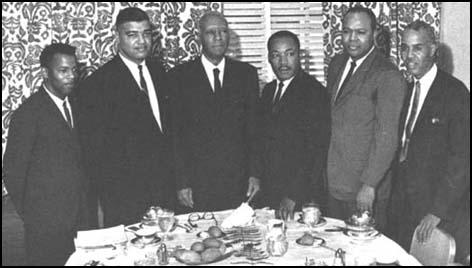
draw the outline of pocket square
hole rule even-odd
[[[432,118],[431,122],[432,124],[436,124],[440,123],[440,119],[438,118]]]

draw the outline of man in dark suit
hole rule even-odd
[[[171,72],[172,89],[175,96],[175,139],[177,196],[180,204],[196,211],[223,210],[237,207],[245,198],[245,193],[250,198],[259,190],[259,180],[250,165],[254,163],[252,142],[254,141],[255,107],[258,91],[257,70],[248,64],[236,61],[224,56],[229,44],[229,33],[227,21],[219,12],[208,12],[200,19],[199,26],[203,55],[194,60],[176,67]]]
[[[409,249],[414,230],[418,226],[418,240],[427,242],[434,227],[442,227],[454,235],[456,239],[464,239],[456,234],[457,228],[452,228],[456,217],[467,217],[467,213],[456,215],[459,209],[467,207],[467,195],[470,200],[470,95],[463,83],[450,75],[438,69],[434,62],[437,46],[433,28],[424,22],[416,21],[406,27],[403,33],[401,48],[401,54],[408,70],[414,76],[414,82],[410,87],[409,95],[405,100],[400,127],[401,147],[399,151],[397,176],[395,180],[391,206],[393,210],[392,220],[396,220],[392,224],[398,228],[397,240],[405,249]],[[470,250],[470,210],[468,216],[469,248]],[[460,257],[465,257],[468,252]]]
[[[259,125],[264,129],[260,132],[263,147],[260,159],[264,159],[264,172],[262,178],[262,199],[267,202],[269,206],[276,208],[283,219],[292,218],[295,208],[300,209],[302,203],[315,200],[319,203],[325,203],[321,199],[324,187],[322,176],[326,161],[327,148],[329,144],[329,98],[325,88],[315,79],[300,69],[300,45],[298,37],[289,31],[280,31],[273,34],[268,41],[268,49],[269,61],[277,79],[266,85],[263,91],[260,108],[261,120]]]
[[[116,21],[116,27],[118,43],[118,55],[99,69],[80,85],[79,97],[83,126],[81,133],[88,173],[98,189],[99,198],[104,214],[104,224],[109,227],[119,224],[129,224],[139,221],[148,206],[155,205],[172,208],[173,176],[172,149],[170,133],[169,95],[167,91],[165,72],[159,63],[146,58],[151,50],[151,23],[146,13],[138,8],[127,8],[119,12]]]
[[[343,20],[343,38],[344,54],[334,57],[330,64],[328,72],[328,89],[331,93],[331,124],[332,129],[330,146],[328,154],[328,165],[327,172],[330,195],[328,205],[330,216],[342,219],[346,219],[357,211],[372,211],[379,228],[382,232],[386,224],[386,210],[390,187],[390,169],[397,146],[397,135],[401,108],[406,91],[406,82],[395,66],[374,47],[374,35],[376,28],[376,17],[370,9],[356,6],[348,10]]]
[[[82,168],[78,136],[77,111],[74,101],[70,96],[76,86],[77,70],[75,48],[64,44],[54,44],[46,47],[41,54],[40,61],[44,78],[44,85],[23,103],[14,113],[10,125],[8,143],[4,158],[4,166],[6,186],[18,213],[24,222],[26,254],[28,265],[64,265],[68,257],[74,250],[73,239],[77,230],[87,228],[86,195],[88,184]]]

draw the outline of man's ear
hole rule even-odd
[[[41,74],[43,78],[43,80],[47,80],[49,75],[49,71],[48,68],[44,67],[41,67]]]
[[[438,56],[438,50],[439,48],[438,43],[435,42],[430,45],[431,49],[431,55],[434,59],[435,58]]]

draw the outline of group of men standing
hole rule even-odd
[[[27,257],[31,264],[63,264],[73,249],[73,236],[78,229],[96,227],[96,208],[98,199],[103,210],[105,227],[137,222],[147,207],[154,205],[173,208],[179,212],[224,210],[237,207],[241,202],[253,198],[256,205],[273,207],[283,219],[291,218],[304,202],[315,201],[326,207],[328,216],[345,219],[359,210],[372,211],[381,231],[386,232],[407,249],[416,226],[421,240],[427,240],[433,228],[440,224],[454,235],[470,232],[457,228],[464,217],[470,227],[470,178],[469,123],[470,99],[468,90],[459,80],[437,69],[434,59],[437,48],[434,32],[428,24],[418,21],[411,24],[403,32],[401,55],[414,78],[414,86],[407,84],[400,72],[374,45],[376,19],[371,10],[354,6],[344,15],[342,36],[344,53],[333,58],[329,67],[327,89],[300,68],[300,43],[296,35],[288,31],[275,32],[268,41],[268,58],[277,79],[265,86],[260,97],[257,70],[248,64],[225,57],[230,38],[227,20],[218,12],[207,12],[199,21],[199,37],[203,54],[194,60],[175,67],[166,73],[160,64],[149,59],[152,25],[146,13],[136,7],[121,10],[115,22],[119,53],[79,85],[73,95],[78,70],[73,47],[62,44],[49,45],[40,58],[45,80],[43,87],[26,101],[13,115],[4,162],[6,186],[18,211],[25,223]]]

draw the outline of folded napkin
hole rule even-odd
[[[222,228],[227,229],[234,227],[239,227],[251,225],[253,221],[254,211],[246,202],[244,202],[236,209],[224,220],[222,224],[221,223]]]
[[[75,245],[76,249],[85,249],[104,248],[109,247],[113,248],[115,245],[127,242],[127,237],[125,233],[124,225],[120,225],[114,227],[99,229],[82,231],[78,231],[77,236],[74,240]]]

